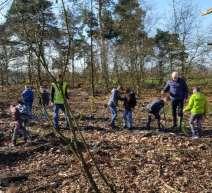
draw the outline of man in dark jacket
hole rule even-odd
[[[184,103],[186,100],[188,96],[188,88],[186,83],[185,80],[179,77],[178,72],[173,72],[172,75],[172,80],[169,80],[166,84],[162,92],[163,93],[169,93],[171,100],[172,111],[173,121],[173,128],[176,128],[177,126],[177,113],[180,118],[180,130],[181,128],[183,117],[183,111]]]

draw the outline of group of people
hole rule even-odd
[[[166,103],[171,99],[171,104],[173,119],[173,128],[181,128],[182,124],[183,117],[183,113],[187,111],[191,111],[191,117],[189,122],[191,127],[192,137],[196,138],[201,135],[202,121],[207,112],[207,100],[205,96],[198,87],[193,88],[193,93],[189,100],[188,104],[184,109],[184,104],[188,97],[188,88],[186,83],[184,79],[180,78],[177,72],[172,72],[172,79],[168,81],[162,91],[163,97],[152,100],[146,107],[147,113],[148,113],[147,120],[146,128],[149,129],[152,121],[152,117],[156,118],[158,125],[158,129],[164,129],[161,123],[161,116],[160,114]],[[65,104],[65,100],[69,98],[68,93],[68,83],[63,80],[63,75],[59,74],[56,81],[52,85],[49,93],[47,84],[45,84],[40,87],[39,100],[44,110],[44,116],[47,118],[46,108],[50,105],[50,101],[53,106],[53,120],[54,128],[57,129],[59,128],[59,112],[62,111],[65,115],[65,127],[68,127],[68,121],[66,113]],[[34,93],[31,86],[27,85],[21,95],[21,99],[19,99],[17,103],[10,106],[10,109],[13,115],[15,123],[15,126],[12,139],[13,144],[16,145],[17,138],[21,133],[23,136],[25,141],[31,140],[29,133],[26,129],[26,125],[29,120],[33,118],[32,108],[34,100]],[[108,104],[108,106],[111,112],[111,121],[110,126],[115,129],[115,123],[117,115],[117,108],[119,100],[123,101],[124,110],[123,115],[123,127],[125,128],[132,129],[133,125],[133,110],[137,103],[136,96],[134,92],[127,88],[123,97],[123,88],[119,86],[113,89]],[[179,115],[179,126],[177,118]]]
[[[120,86],[117,86],[119,87],[113,89],[111,93],[112,93],[108,103],[108,106],[110,110],[112,115],[111,120],[110,126],[113,128],[115,128],[115,122],[117,115],[117,111],[118,101],[121,100],[123,101],[124,108],[123,119],[124,123],[123,127],[131,129],[132,127],[133,122],[132,115],[133,108],[135,107],[137,102],[136,99],[135,93],[129,89],[126,90],[126,92],[125,96],[122,97],[121,94],[123,90],[124,89]]]
[[[184,109],[184,105],[188,98],[188,87],[184,79],[179,76],[178,72],[173,72],[171,76],[171,80],[168,81],[161,92],[162,96],[161,98],[157,98],[151,101],[146,107],[147,114],[148,114],[146,126],[146,129],[150,129],[150,126],[153,119],[151,118],[154,117],[157,121],[159,131],[160,130],[164,130],[164,127],[161,122],[161,113],[164,108],[165,104],[169,101],[171,101],[171,105],[173,120],[173,129],[180,130],[182,126],[184,112],[188,111],[191,112],[189,123],[191,128],[192,136],[193,138],[197,138],[201,136],[202,124],[203,120],[207,113],[207,99],[205,95],[201,92],[200,88],[196,87],[193,88],[192,94],[186,107]],[[111,112],[111,121],[110,126],[115,129],[115,123],[117,115],[117,108],[119,100],[123,101],[124,110],[123,115],[123,126],[131,130],[133,126],[133,121],[132,114],[133,110],[136,105],[136,97],[133,91],[128,90],[127,88],[125,96],[122,96],[123,90],[121,86],[117,86],[119,87],[113,89],[111,96],[108,103],[108,106]],[[179,122],[177,121],[179,116]]]
[[[20,98],[17,102],[17,104],[13,104],[10,106],[10,110],[13,116],[15,123],[15,127],[13,132],[12,141],[13,145],[16,145],[17,140],[18,136],[23,135],[25,143],[27,140],[31,141],[31,139],[29,133],[26,128],[26,125],[29,119],[31,118],[32,114],[32,107],[34,98],[34,94],[30,86],[28,85],[26,85],[24,90],[21,95],[21,100]]]
[[[68,126],[67,121],[64,104],[65,102],[65,98],[69,99],[68,98],[68,86],[67,82],[63,81],[63,78],[62,74],[59,74],[55,83],[52,83],[51,89],[50,93],[46,84],[41,85],[39,95],[38,97],[41,108],[42,106],[43,112],[43,118],[48,119],[47,108],[51,103],[53,106],[53,118],[54,128],[57,129],[59,128],[59,111],[61,110],[64,112],[66,120],[66,126]],[[15,124],[14,130],[13,131],[12,142],[14,146],[17,144],[17,139],[20,135],[24,137],[24,142],[31,141],[31,139],[29,133],[26,128],[26,126],[30,119],[34,119],[34,116],[32,112],[32,108],[35,96],[34,97],[34,92],[31,86],[30,85],[26,85],[24,90],[21,94],[20,100],[19,98],[17,102],[18,103],[10,105],[10,110],[13,116]]]

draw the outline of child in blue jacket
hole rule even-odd
[[[29,114],[32,114],[32,107],[34,98],[34,94],[31,87],[28,85],[26,85],[24,90],[21,95],[22,97],[23,102],[26,106],[29,112]]]

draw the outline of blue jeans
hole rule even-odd
[[[109,108],[111,112],[111,126],[115,127],[113,126],[115,126],[115,122],[117,115],[117,110],[116,106],[110,105]]]
[[[124,127],[126,127],[130,129],[131,127],[132,129],[132,122],[133,124],[132,115],[132,111],[130,110],[125,109],[123,115],[123,119]]]
[[[54,129],[55,128],[59,128],[59,111],[62,110],[62,111],[65,115],[66,125],[67,127],[67,116],[65,111],[65,107],[64,104],[54,104],[53,111],[54,111],[53,116]]]

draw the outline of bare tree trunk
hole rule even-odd
[[[159,63],[158,68],[159,66],[159,84],[162,85],[163,83],[164,78],[164,74],[163,71],[164,73],[163,69],[164,71],[163,67],[163,63],[160,59]]]
[[[32,72],[31,65],[33,61],[32,60],[32,53],[30,49],[29,48],[28,62],[27,68],[29,83],[32,84]]]
[[[116,77],[118,86],[119,85],[121,85],[121,79],[119,73],[118,63],[117,59],[118,61],[117,53],[115,53],[115,56],[113,60],[114,65],[113,72],[114,70]]]
[[[8,72],[9,74],[8,69],[9,62],[8,47],[5,45],[3,45],[4,57],[3,74],[4,72],[5,78],[5,84],[8,85]]]
[[[4,76],[3,65],[4,64],[0,63],[1,69],[0,67],[1,80],[2,91],[3,93],[4,80]]]
[[[109,75],[108,71],[107,56],[107,48],[105,40],[102,38],[101,43],[102,41],[101,45],[102,43],[101,50],[101,57],[102,73],[105,84],[106,89],[108,89],[109,85]]]
[[[186,66],[185,61],[186,63],[185,55],[185,51],[184,48],[181,54],[181,66],[182,76],[186,76]]]
[[[71,64],[72,66],[72,85],[74,89],[75,83],[75,67],[74,60],[74,56],[72,56]]]
[[[102,14],[103,2],[102,0],[98,0],[99,8],[98,12],[99,18],[100,34],[100,57],[102,72],[102,78],[103,78],[106,89],[108,89],[109,83],[108,67],[107,62],[107,50],[106,43],[103,36],[103,31]]]
[[[39,82],[43,81],[42,80],[41,75],[41,67],[40,60],[38,60],[37,63],[37,74]]]
[[[91,73],[91,83],[92,94],[93,98],[95,95],[95,91],[94,78],[94,69],[93,54],[93,22],[91,18],[91,23],[90,27],[91,25],[90,30],[91,34],[90,41],[90,57]],[[93,0],[91,0],[90,4],[91,3],[90,7],[91,5],[91,13],[93,13]]]

